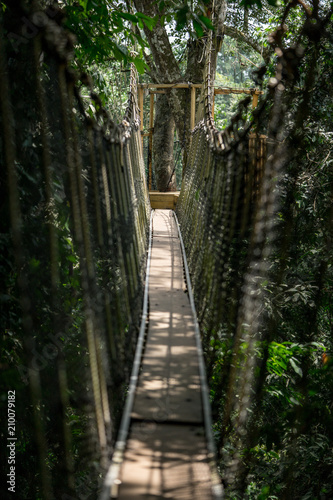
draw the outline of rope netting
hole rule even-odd
[[[315,60],[330,43],[330,35],[326,29],[332,12],[320,18],[317,10],[306,20],[296,43],[291,46],[284,39],[286,18],[292,6],[290,2],[287,7],[280,26],[270,36],[269,41],[276,54],[275,74],[269,79],[267,95],[248,121],[250,98],[243,99],[229,126],[221,132],[217,130],[212,119],[212,91],[210,62],[206,71],[205,84],[205,117],[194,129],[177,210],[185,246],[205,352],[222,476],[226,486],[226,498],[260,498],[248,489],[255,481],[251,464],[266,452],[269,460],[276,462],[275,477],[266,478],[266,490],[258,490],[261,498],[304,498],[290,469],[299,467],[302,461],[296,452],[318,425],[317,402],[307,398],[311,390],[331,394],[326,381],[319,391],[319,384],[313,390],[315,374],[320,378],[320,349],[314,341],[323,340],[324,336],[317,335],[319,318],[325,316],[329,294],[328,285],[332,278],[330,271],[332,222],[332,177],[326,169],[328,194],[322,197],[319,227],[324,235],[317,259],[308,267],[294,262],[297,244],[304,253],[312,251],[300,221],[304,216],[309,223],[308,231],[319,231],[316,216],[310,219],[300,212],[297,199],[309,165],[307,154],[307,130],[318,108],[315,91],[326,86],[327,74],[316,80]],[[281,382],[287,373],[289,356],[272,359],[272,350],[277,347],[296,350],[302,341],[303,355],[294,367],[299,378],[286,397],[289,403],[283,398],[289,389]],[[293,309],[287,305],[288,293],[292,286],[309,288],[312,300],[300,305],[296,296]],[[281,398],[277,406],[293,428],[294,436],[286,438],[268,394]],[[278,426],[269,432],[274,436],[269,446],[259,437],[268,435],[267,428],[274,425]],[[321,430],[324,435],[330,435],[331,418],[327,417]],[[326,141],[319,165],[329,153],[330,146]],[[317,184],[315,198],[319,200],[322,193]],[[281,363],[280,371],[272,369],[273,363]],[[267,67],[260,70],[260,79],[264,78]],[[298,394],[299,400],[290,403],[293,394]],[[280,496],[269,496],[276,488]],[[290,271],[292,261],[298,271]],[[283,439],[290,444],[281,448]]]
[[[22,498],[96,498],[111,455],[133,359],[140,320],[150,207],[146,186],[137,106],[135,73],[132,68],[128,107],[122,124],[114,124],[91,89],[88,75],[76,76],[70,68],[73,39],[62,27],[59,9],[28,12],[17,6],[2,13],[0,28],[0,161],[5,167],[1,173],[1,330],[2,410],[9,396],[15,395],[16,426],[14,430],[17,469],[16,488]],[[333,324],[331,313],[332,280],[332,175],[328,160],[331,148],[330,125],[323,119],[315,97],[331,93],[332,67],[328,62],[321,74],[313,70],[317,60],[329,53],[332,38],[331,13],[322,13],[316,1],[301,30],[298,41],[289,48],[284,40],[284,25],[293,3],[288,4],[280,26],[269,38],[276,55],[276,74],[269,79],[269,92],[248,122],[250,97],[241,102],[230,126],[220,133],[211,118],[212,102],[211,70],[208,63],[205,82],[205,118],[194,129],[177,210],[184,239],[206,356],[222,475],[231,498],[246,498],[254,449],[263,446],[259,436],[264,433],[279,457],[280,498],[299,498],[292,470],[296,455],[319,434],[332,439],[331,405],[320,405],[321,398],[333,399],[331,378],[318,364],[319,344],[333,350],[327,332]],[[329,441],[323,439],[320,476],[332,484]],[[283,359],[293,363],[295,378],[283,388],[276,376]],[[316,118],[321,121],[320,152],[309,146],[308,132]],[[292,436],[287,435],[273,409],[273,395],[277,393]],[[90,90],[89,102],[80,96],[80,85]],[[314,170],[308,154],[315,154],[319,170]],[[288,444],[281,449],[278,432]],[[276,353],[285,348],[285,359]]]
[[[142,156],[136,93],[136,75],[132,67],[128,106],[122,124],[113,123],[92,92],[88,104],[80,96],[79,85],[90,85],[87,75],[76,76],[70,67],[74,39],[61,26],[61,12],[56,8],[28,13],[15,6],[6,10],[1,21],[0,75],[1,131],[0,152],[1,164],[5,166],[1,174],[1,311],[3,391],[14,391],[16,404],[16,490],[21,498],[67,499],[72,498],[95,498],[102,474],[108,466],[129,378],[140,321],[150,210]],[[95,116],[86,112],[90,103],[96,111]],[[7,394],[2,392],[2,404],[6,402]]]

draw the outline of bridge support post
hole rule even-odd
[[[153,140],[153,136],[154,114],[154,94],[150,92],[150,106],[149,127],[149,152],[150,150],[149,159],[148,174],[149,180],[148,185],[149,183],[149,191],[153,190],[152,189],[152,162]]]
[[[138,102],[140,113],[140,128],[141,138],[142,152],[143,150],[143,140],[144,120],[144,112],[143,108],[144,92],[144,88],[141,86],[139,86],[138,89]]]
[[[190,87],[191,91],[191,99],[190,118],[190,129],[193,130],[195,126],[195,113],[196,95],[196,87],[193,86],[193,85]]]
[[[256,108],[258,104],[259,92],[257,90],[253,93],[252,104],[252,109],[255,109]]]
[[[215,97],[216,93],[215,92],[215,88],[213,93],[212,100],[212,118],[214,121],[214,115],[215,101]]]

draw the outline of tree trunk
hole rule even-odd
[[[209,33],[200,39],[189,38],[187,49],[187,65],[185,74],[182,73],[181,68],[173,52],[168,35],[162,17],[165,13],[159,10],[158,4],[147,0],[133,0],[137,11],[152,17],[158,17],[158,22],[151,31],[146,25],[142,26],[150,48],[151,54],[145,57],[150,68],[150,76],[155,83],[167,84],[180,82],[203,83],[204,70],[207,54],[206,46]],[[173,89],[164,94],[162,99],[158,98],[156,105],[156,115],[154,127],[154,150],[153,163],[157,180],[157,186],[159,190],[176,190],[174,175],[169,185],[167,185],[173,170],[173,155],[174,129],[176,128],[183,147],[182,152],[183,168],[187,167],[187,153],[190,142],[190,91],[182,89]],[[214,25],[211,70],[211,77],[214,81],[217,55],[223,41],[223,32],[226,13],[227,0],[220,0],[214,7],[214,14],[213,21]],[[209,12],[213,6],[213,1],[210,7],[206,7]],[[203,94],[198,100],[203,101]]]
[[[153,146],[153,163],[155,171],[157,186],[158,191],[174,191],[177,189],[174,168],[174,159],[173,152],[175,124],[166,95],[161,94],[157,95],[156,108],[156,113],[154,125]]]

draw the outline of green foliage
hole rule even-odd
[[[175,24],[175,30],[185,35],[184,30],[188,32],[193,38],[202,38],[208,30],[214,30],[213,24],[210,18],[207,14],[207,10],[209,7],[209,2],[199,1],[195,3],[191,2],[186,2],[170,11],[168,19],[170,23],[174,16]]]
[[[254,87],[252,76],[252,71],[261,64],[262,60],[261,56],[253,50],[245,47],[237,41],[225,36],[223,45],[221,51],[218,56],[217,63],[217,67],[215,81],[215,85],[220,87],[249,89]],[[235,112],[240,101],[244,98],[244,94],[232,94],[228,95],[215,95],[214,119],[216,126],[221,130],[226,127]]]
[[[143,58],[143,50],[148,46],[142,33],[145,27],[152,31],[158,22],[162,23],[174,23],[176,33],[184,35],[186,30],[190,29],[191,35],[198,38],[202,37],[207,29],[213,29],[212,22],[206,14],[206,7],[204,2],[198,2],[194,8],[193,3],[178,5],[170,2],[159,2],[160,16],[150,17],[143,13],[127,11],[127,6],[121,3],[116,7],[107,0],[97,2],[93,0],[81,0],[77,2],[73,0],[67,0],[65,4],[66,18],[66,26],[76,35],[77,41],[75,47],[76,57],[80,65],[85,67],[95,63],[104,63],[111,60],[121,61],[126,64],[133,61],[138,71],[141,74],[150,69]],[[136,26],[139,30],[131,29]]]
[[[122,61],[126,64],[133,61],[139,72],[143,73],[148,67],[142,59],[142,50],[147,44],[140,35],[131,29],[131,25],[137,25],[142,29],[145,24],[151,31],[156,24],[157,20],[143,14],[139,13],[135,15],[124,11],[112,8],[107,0],[96,2],[92,0],[82,0],[78,2],[68,0],[65,7],[66,15],[66,26],[75,34],[77,41],[75,47],[76,57],[80,65],[84,67],[93,63],[104,63],[110,60]],[[140,47],[139,55],[135,55],[131,52],[137,43]]]
[[[263,7],[263,3],[260,1],[262,0],[242,0],[239,4],[245,8],[249,8],[255,6],[256,6],[260,9],[264,8]],[[280,0],[267,0],[267,3],[273,7],[280,6],[281,4]]]
[[[290,154],[285,171],[277,186],[280,197],[280,210],[277,216],[276,233],[272,241],[273,253],[267,265],[270,269],[270,279],[262,282],[260,292],[264,297],[264,306],[258,313],[261,329],[259,336],[270,341],[258,341],[253,349],[259,363],[253,369],[257,380],[252,403],[247,409],[250,414],[246,429],[240,429],[253,445],[241,450],[244,494],[227,493],[227,498],[266,499],[292,498],[321,500],[332,496],[333,388],[332,338],[333,326],[332,229],[332,115],[332,56],[328,41],[325,37],[319,46],[310,48],[299,69],[299,75],[286,99],[285,110],[286,132],[282,140],[288,142]],[[217,332],[206,331],[209,338],[206,348],[214,418],[214,431],[220,449],[222,471],[226,465],[225,456],[234,456],[237,451],[237,428],[240,416],[237,410],[238,394],[234,394],[235,410],[229,421],[224,420],[226,389],[230,369],[245,363],[248,343],[241,341],[237,351],[237,356],[233,356],[234,344],[228,337],[228,329],[225,325]],[[254,52],[246,51],[240,43],[229,44],[226,38],[224,47],[225,51],[218,65],[217,80],[226,86],[239,86],[240,64],[233,79],[231,70],[239,52],[259,66],[260,62]],[[301,29],[305,14],[300,8],[291,10],[287,24],[288,29],[282,47],[291,45],[302,36],[303,46],[309,47],[310,42]],[[227,121],[228,106],[215,102],[215,120],[224,125]],[[272,26],[266,26],[265,30],[257,29],[265,36]],[[275,15],[270,16],[271,22],[276,23]],[[307,84],[311,91],[303,91]],[[328,38],[333,30],[330,24]],[[294,135],[289,136],[295,125]]]
[[[99,97],[104,108],[108,111],[115,122],[120,123],[123,118],[128,101],[129,71],[128,67],[121,62],[114,61],[97,65],[96,64],[88,66],[87,71],[91,75],[93,82],[93,90]],[[90,99],[88,91],[84,89],[82,92],[83,97],[86,102],[88,112],[92,117],[96,110]]]

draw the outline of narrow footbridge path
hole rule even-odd
[[[123,456],[116,465],[111,465],[107,489],[111,488],[113,498],[137,500],[167,498],[178,499],[206,499],[219,498],[217,475],[211,462],[213,445],[210,433],[210,423],[205,418],[210,419],[200,342],[195,313],[189,297],[191,293],[185,276],[182,250],[178,230],[178,223],[172,210],[155,210],[152,217],[152,240],[149,276],[149,317],[147,337],[142,358],[140,371],[132,407],[127,409],[130,413],[129,433]]]

